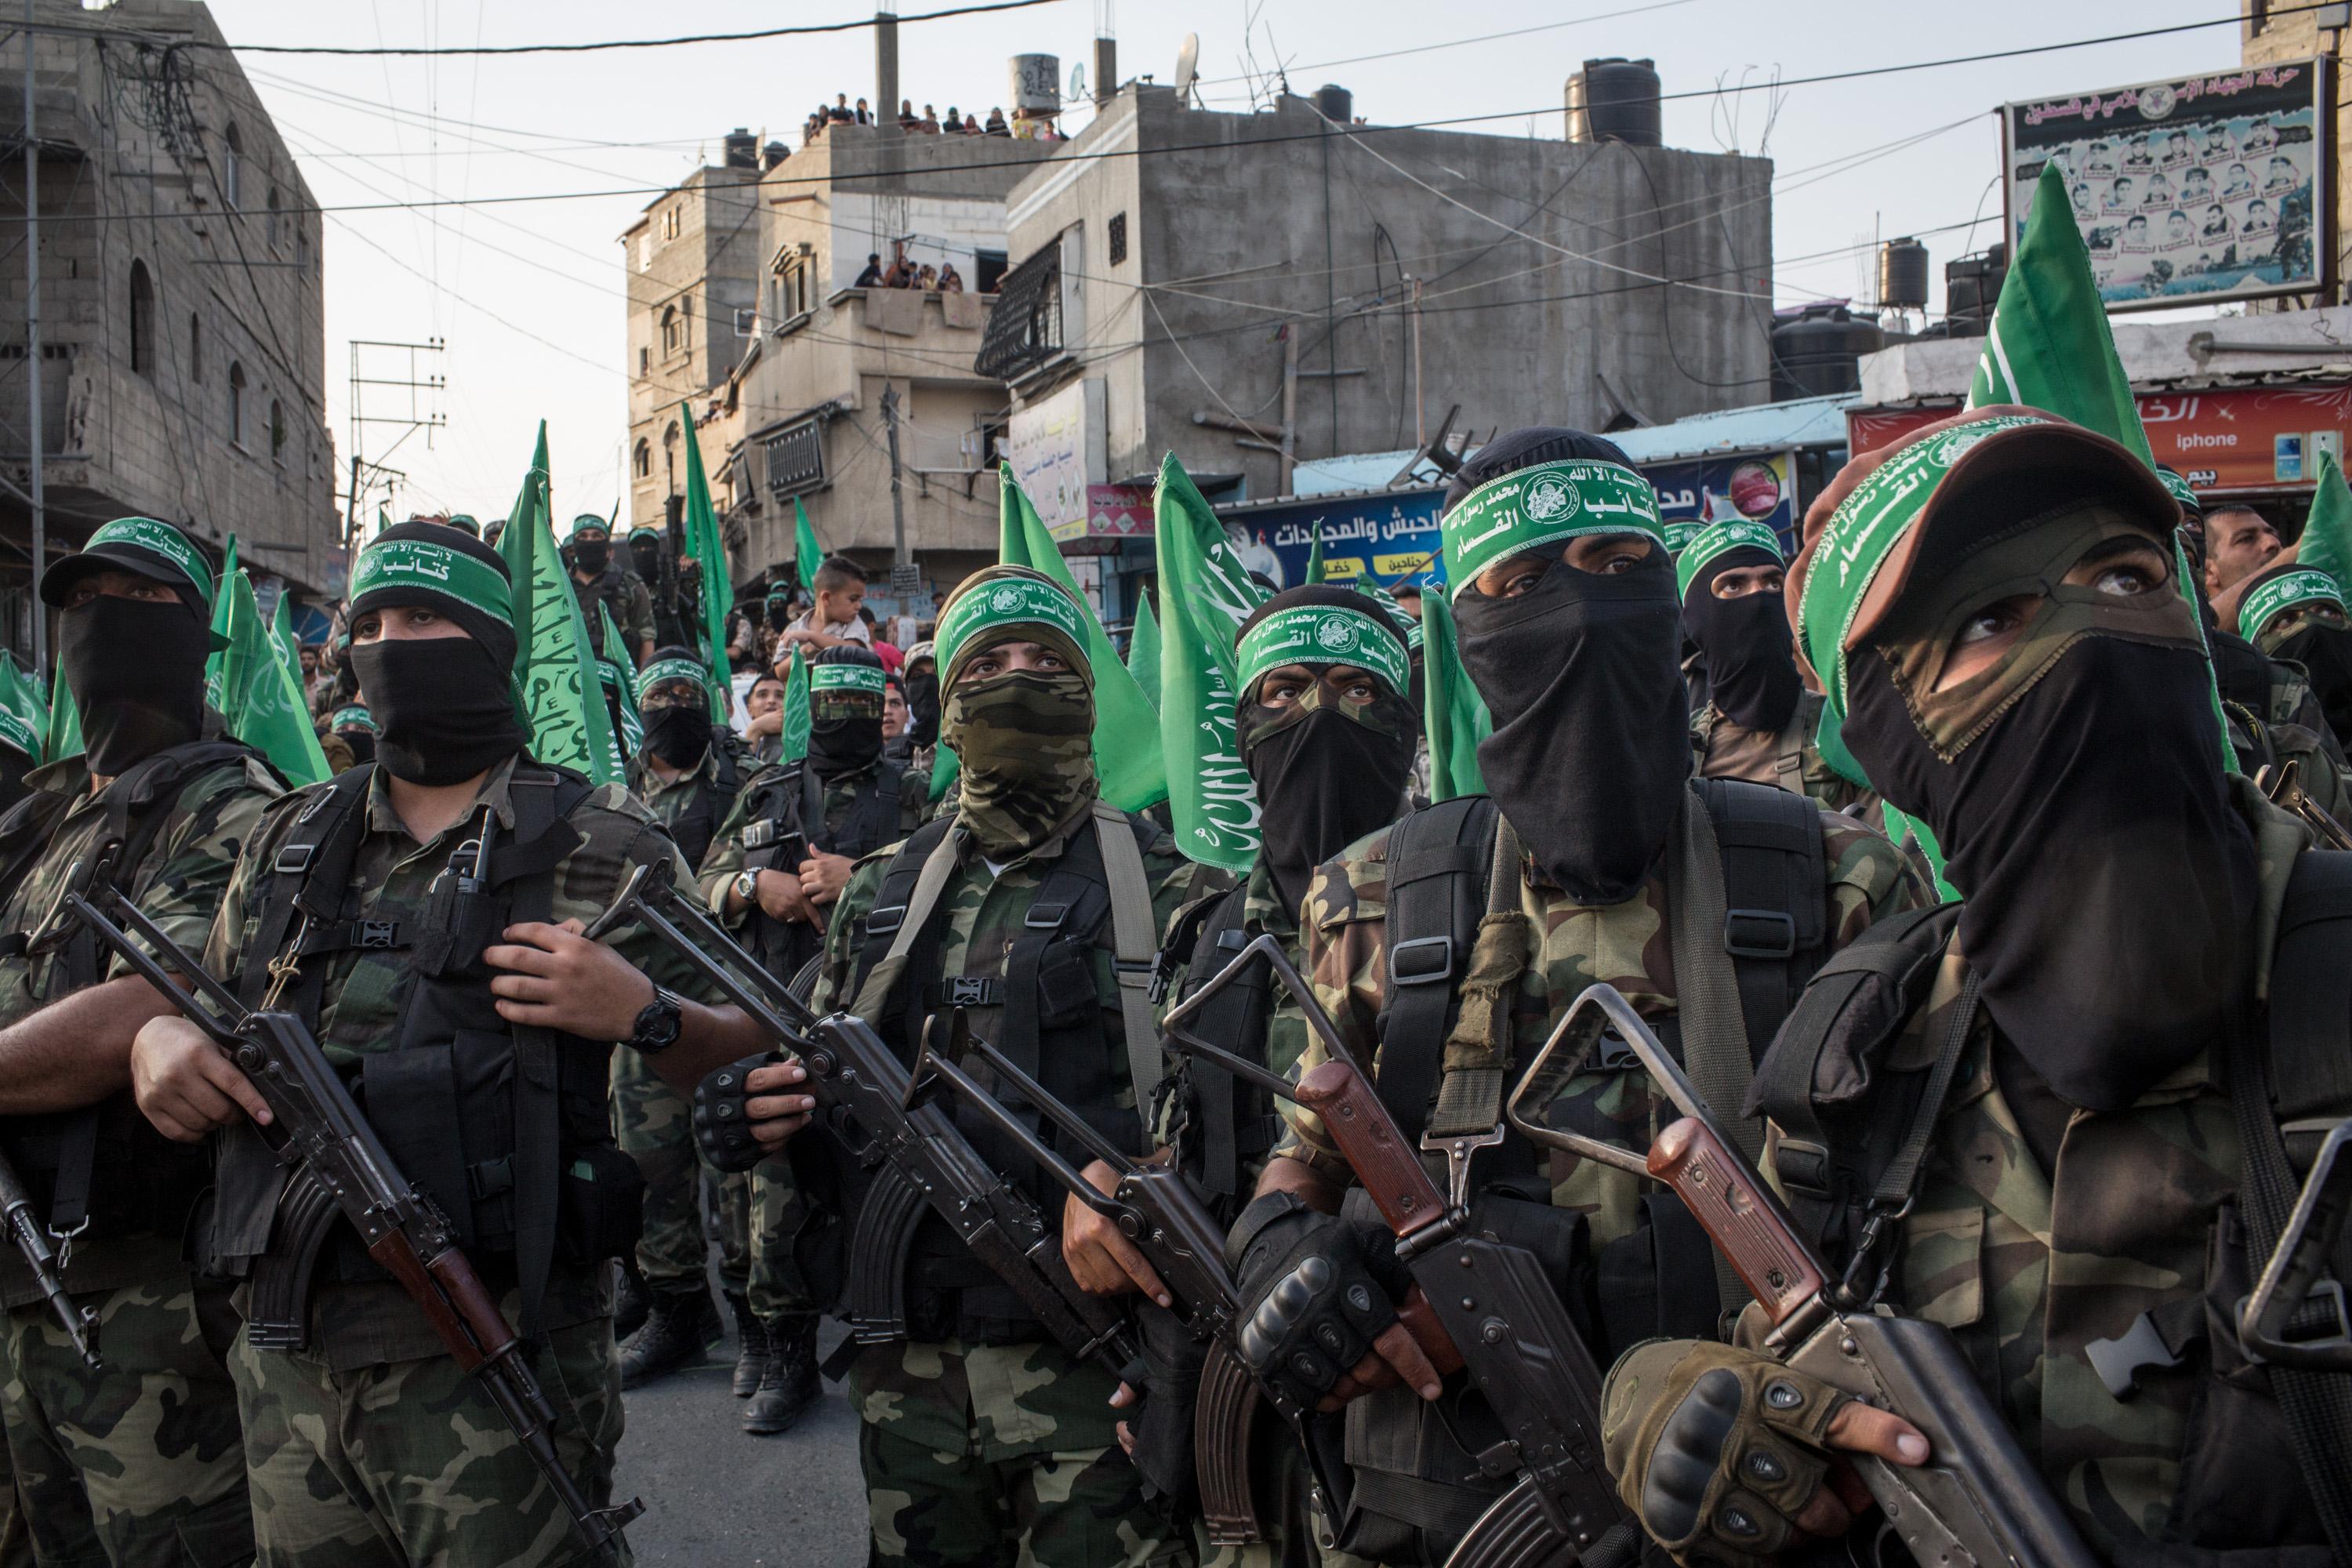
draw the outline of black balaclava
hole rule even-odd
[[[2352,631],[2315,619],[2295,629],[2273,650],[2273,658],[2299,663],[2308,673],[2314,696],[2317,699],[2329,725],[2339,739],[2352,734]]]
[[[717,733],[709,717],[708,693],[698,688],[693,700],[686,703],[646,706],[641,696],[639,708],[643,734],[641,749],[677,770],[691,770],[701,763]],[[700,667],[700,656],[695,650],[678,645],[656,648],[646,669],[649,675],[664,663],[676,661]],[[665,682],[656,679],[643,688],[647,696]],[[619,678],[625,681],[630,679],[624,671]],[[672,673],[668,679],[683,679]]]
[[[1478,748],[1478,762],[1494,797],[1544,875],[1581,903],[1614,905],[1634,895],[1663,849],[1692,768],[1686,693],[1679,666],[1682,636],[1673,563],[1661,542],[1650,535],[1651,553],[1630,570],[1612,576],[1588,573],[1555,558],[1533,591],[1517,599],[1488,598],[1469,587],[1453,600],[1463,661],[1488,707],[1496,728]],[[1582,458],[1633,467],[1620,448],[1602,438],[1570,429],[1520,430],[1489,443],[1454,474],[1446,499],[1447,511],[1487,480],[1540,463]]]
[[[1782,596],[1779,592],[1752,593],[1725,600],[1712,592],[1715,578],[1724,570],[1781,565],[1780,559],[1758,546],[1741,546],[1725,552],[1699,568],[1684,597],[1683,615],[1685,628],[1704,657],[1709,681],[1709,701],[1735,724],[1748,731],[1777,734],[1793,717],[1802,690]]]
[[[576,529],[569,543],[577,571],[592,578],[602,574],[611,562],[611,545],[609,537],[592,539],[581,537],[581,531]]]
[[[2079,508],[2001,529],[1965,511],[1918,525],[1952,529],[1944,546],[1930,533],[1906,589],[1874,643],[1848,653],[1845,742],[1887,799],[1927,821],[1948,853],[1947,878],[1964,894],[1958,944],[1981,979],[1985,1004],[2010,1043],[2063,1103],[2098,1111],[2120,1109],[2221,1037],[2225,1011],[2247,964],[2257,877],[2252,832],[2230,805],[2192,605],[2172,590],[2123,600],[2082,586],[2053,586],[2007,658],[1939,693],[1932,689],[1936,661],[1981,606],[2040,581],[2055,585],[2098,529]]]
[[[363,591],[351,604],[349,614],[354,623],[371,610],[421,605],[447,616],[468,634],[457,638],[395,638],[352,644],[347,655],[361,697],[378,727],[377,759],[393,776],[425,785],[456,784],[522,751],[528,740],[516,712],[510,687],[517,641],[511,626],[456,597],[404,583]],[[468,557],[507,576],[506,563],[495,550],[464,533],[430,523],[399,523],[378,535],[369,550],[403,540],[423,542]]]
[[[660,572],[662,542],[656,534],[632,532],[628,542],[628,547],[636,574],[648,584],[657,583]]]
[[[205,666],[213,642],[205,621],[183,601],[142,601],[100,595],[60,613],[58,662],[80,718],[89,770],[96,776],[113,777],[158,752],[199,739],[204,719]]]
[[[884,697],[879,680],[874,680],[872,691],[834,686],[821,690],[819,670],[841,667],[869,668],[879,676],[883,668],[880,658],[865,647],[845,642],[821,651],[810,662],[811,728],[808,754],[810,766],[820,779],[834,779],[869,766],[881,756]]]
[[[334,731],[341,737],[351,751],[355,763],[371,763],[376,760],[377,736],[372,731],[357,729],[351,729]]]
[[[1274,710],[1255,701],[1263,678],[1243,693],[1237,713],[1238,742],[1261,805],[1262,855],[1286,908],[1295,914],[1304,900],[1314,869],[1360,838],[1397,819],[1403,808],[1402,793],[1413,762],[1419,723],[1404,697],[1374,674],[1375,697],[1368,703],[1338,699],[1318,680],[1289,705]],[[1305,584],[1270,597],[1242,623],[1240,636],[1276,612],[1297,605],[1324,605],[1361,612],[1369,608],[1364,596],[1349,589]]]
[[[902,678],[909,715],[907,733],[914,747],[930,746],[937,742],[940,717],[940,700],[939,677],[935,667],[929,670],[917,672],[910,669]]]

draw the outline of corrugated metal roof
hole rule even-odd
[[[1768,404],[1694,416],[1664,425],[1610,433],[1608,437],[1639,464],[1819,446],[1841,446],[1846,441],[1845,410],[1858,402],[1858,394],[1845,394]]]
[[[1416,448],[1391,451],[1336,455],[1327,458],[1297,463],[1292,485],[1297,499],[1384,489],[1415,456]],[[1425,480],[1441,477],[1435,466],[1425,461],[1419,465],[1414,478]]]

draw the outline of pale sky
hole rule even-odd
[[[1207,5],[1059,0],[1027,10],[901,26],[901,93],[981,114],[1007,100],[1007,58],[1034,51],[1088,67],[1098,20],[1110,9],[1122,76],[1170,80],[1184,33],[1199,33],[1202,91],[1218,109],[1248,107],[1247,72],[1285,61],[1297,91],[1336,80],[1355,91],[1355,113],[1381,124],[1514,110],[1486,132],[1561,136],[1564,82],[1586,57],[1653,57],[1664,81],[1665,120],[1670,146],[1766,153],[1776,161],[1774,284],[1780,301],[1867,293],[1872,236],[1925,235],[1939,301],[1943,261],[2000,238],[1998,103],[2233,67],[2239,58],[2234,26],[1875,79],[1717,97],[1717,84],[1810,75],[2209,20],[2214,0],[2063,5],[1987,0],[1945,14],[1911,5],[1757,0],[1246,0]],[[350,340],[446,341],[446,429],[414,435],[384,460],[410,477],[394,514],[440,508],[502,517],[513,499],[539,418],[549,420],[557,520],[617,500],[626,414],[620,235],[657,188],[719,157],[723,134],[739,124],[797,146],[802,121],[819,100],[874,95],[870,31],[831,36],[578,55],[428,59],[245,55],[242,62],[301,165],[326,217],[327,401],[340,456],[348,462]],[[710,0],[679,8],[593,1],[380,0],[324,7],[304,0],[214,0],[213,13],[231,42],[504,44],[738,30],[859,16],[858,0]],[[404,211],[331,212],[354,204],[643,189],[642,194]],[[1473,186],[1459,197],[1507,218],[1511,205]],[[1451,43],[1573,17],[1594,18],[1509,37]],[[397,431],[373,426],[363,450],[378,458]]]

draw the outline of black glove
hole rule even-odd
[[[1135,1439],[1130,1458],[1144,1484],[1146,1500],[1191,1507],[1195,1496],[1194,1417],[1202,1373],[1208,1353],[1208,1342],[1194,1337],[1175,1313],[1142,1299],[1134,1312],[1140,1354],[1123,1373],[1123,1380],[1144,1395],[1143,1404],[1123,1413]]]
[[[787,1060],[782,1053],[769,1052],[746,1058],[708,1074],[697,1089],[691,1120],[693,1135],[703,1157],[714,1169],[730,1173],[748,1172],[767,1157],[769,1152],[753,1134],[747,1107],[749,1077],[753,1069]]]
[[[1239,1354],[1254,1373],[1285,1386],[1304,1405],[1312,1407],[1370,1350],[1373,1340],[1397,1321],[1394,1300],[1410,1286],[1410,1277],[1395,1258],[1394,1237],[1387,1229],[1351,1222],[1308,1208],[1291,1194],[1274,1194],[1254,1200],[1236,1223],[1227,1254],[1235,1269],[1240,1306]]]

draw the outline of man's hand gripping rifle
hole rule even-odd
[[[1507,1436],[1503,1442],[1474,1455],[1486,1476],[1519,1479],[1484,1512],[1451,1554],[1448,1568],[1518,1568],[1582,1562],[1594,1567],[1633,1562],[1642,1538],[1620,1501],[1601,1458],[1599,1370],[1541,1268],[1530,1252],[1475,1230],[1469,1212],[1471,1160],[1476,1150],[1501,1142],[1503,1128],[1470,1138],[1428,1137],[1412,1148],[1316,997],[1272,936],[1261,936],[1165,1018],[1170,1047],[1197,1057],[1316,1114],[1395,1235],[1397,1252]],[[1327,1058],[1291,1084],[1187,1030],[1208,999],[1260,959],[1300,1007]],[[1445,1156],[1452,1191],[1441,1194],[1421,1162],[1423,1153]],[[1416,1303],[1399,1304],[1408,1318]]]
[[[1596,984],[1580,994],[1514,1090],[1506,1110],[1511,1124],[1537,1143],[1632,1172],[1671,1187],[1753,1294],[1769,1326],[1761,1349],[1784,1363],[1908,1421],[1929,1439],[1928,1461],[1913,1468],[1864,1454],[1848,1455],[1895,1532],[1917,1562],[1963,1568],[2091,1568],[2095,1560],[1978,1384],[1946,1328],[1878,1311],[1845,1311],[1833,1300],[1834,1278],[1691,1085],[1682,1068],[1614,987]],[[1580,1069],[1607,1033],[1623,1041],[1681,1113],[1643,1154],[1550,1127],[1543,1119],[1558,1090]]]
[[[639,1500],[595,1509],[562,1466],[551,1436],[558,1416],[530,1369],[523,1346],[456,1241],[456,1229],[432,1199],[401,1173],[307,1026],[294,1014],[250,1011],[110,882],[98,880],[96,900],[69,891],[61,911],[84,924],[232,1059],[268,1105],[273,1121],[256,1129],[292,1173],[281,1208],[294,1213],[307,1206],[302,1194],[323,1194],[354,1227],[371,1256],[409,1293],[460,1367],[470,1373],[511,1427],[570,1516],[595,1562],[615,1562],[621,1530],[644,1510]]]
[[[904,1215],[906,1222],[859,1232],[887,1237],[877,1258],[852,1259],[852,1275],[887,1279],[879,1289],[894,1300],[905,1275],[905,1253],[920,1205],[926,1203],[985,1266],[1009,1285],[1065,1350],[1117,1373],[1139,1357],[1133,1331],[1123,1310],[1082,1290],[1060,1256],[1057,1227],[1047,1225],[1034,1204],[986,1163],[947,1112],[920,1101],[911,1075],[888,1044],[864,1021],[847,1014],[819,1017],[701,909],[678,895],[669,878],[638,868],[586,933],[593,939],[625,924],[641,923],[795,1057],[808,1074],[807,1089],[837,1127],[869,1140],[857,1157],[887,1163],[896,1178],[869,1189],[865,1201]],[[861,1343],[905,1337],[903,1306],[851,1313],[853,1333]],[[771,1054],[721,1071],[738,1076],[782,1056]],[[714,1161],[748,1170],[750,1161]]]

